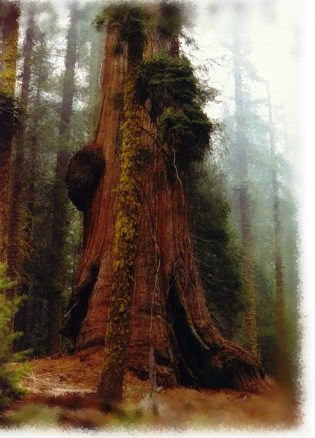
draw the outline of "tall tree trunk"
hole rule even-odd
[[[18,35],[18,20],[20,13],[19,8],[16,3],[5,2],[1,1],[0,22],[2,33],[2,45],[0,55],[0,69],[1,119],[6,111],[10,110],[10,104],[12,104],[14,99],[16,76],[17,51]],[[8,228],[9,210],[10,172],[12,145],[12,136],[13,126],[5,126],[3,123],[0,135],[0,263],[7,263],[8,255]],[[11,119],[9,124],[15,122]]]
[[[257,358],[257,337],[256,314],[256,297],[254,272],[253,249],[252,224],[251,213],[251,203],[248,182],[248,167],[247,140],[245,135],[243,90],[241,69],[239,61],[239,43],[235,34],[235,44],[233,54],[236,115],[236,141],[235,148],[237,148],[239,189],[240,221],[243,253],[242,266],[243,264],[243,286],[246,303],[243,325],[243,332],[245,340],[245,347]]]
[[[126,273],[133,273],[133,279],[129,284],[130,302],[122,302],[119,311],[128,322],[117,328],[126,335],[125,344],[117,347],[126,349],[126,359],[117,364],[118,368],[133,370],[140,378],[148,378],[153,365],[155,371],[157,384],[167,387],[179,384],[212,387],[248,388],[258,383],[263,372],[251,355],[233,344],[224,340],[215,327],[210,317],[193,255],[189,229],[187,205],[183,186],[176,174],[175,166],[170,169],[154,139],[157,135],[156,126],[149,118],[144,108],[141,112],[141,142],[150,158],[142,170],[137,187],[141,208],[135,214],[137,224],[135,228],[136,246],[133,250],[134,258],[126,268]],[[116,105],[116,99],[128,82],[128,63],[126,50],[117,57],[114,52],[119,32],[116,27],[108,26],[107,32],[102,90],[102,103],[99,127],[92,150],[101,151],[106,161],[106,171],[101,179],[89,205],[85,210],[84,248],[75,286],[68,308],[69,321],[62,332],[75,340],[77,350],[94,345],[102,346],[106,335],[106,351],[111,354],[107,347],[113,343],[108,338],[115,316],[112,311],[115,299],[117,275],[117,229],[121,212],[121,202],[118,198],[123,175],[124,145],[120,152],[119,133],[123,108]],[[162,50],[160,43],[149,37],[145,56],[149,57]],[[104,389],[105,381],[101,382],[102,392],[109,398],[118,399],[122,396],[117,389],[112,393],[112,386],[106,377],[108,387]],[[129,99],[125,92],[125,106]]]
[[[24,256],[22,262],[23,266],[23,270],[26,274],[22,280],[21,291],[22,295],[27,296],[27,300],[24,304],[21,316],[17,322],[17,328],[28,337],[33,331],[35,326],[39,324],[38,312],[37,311],[38,303],[35,303],[37,299],[27,276],[31,275],[29,264],[36,247],[35,227],[36,207],[38,200],[38,186],[40,167],[38,131],[40,128],[36,121],[36,112],[30,116],[29,124],[33,130],[26,132],[26,140],[28,144],[26,151],[24,173],[24,180],[25,186],[22,192],[22,201],[26,211],[26,223],[22,230],[22,240],[29,243],[28,254]],[[44,72],[44,63],[42,60],[37,64],[36,73],[36,78],[34,78],[34,91],[36,91],[32,104],[32,108],[40,109],[43,87],[46,80],[46,76]],[[45,44],[45,36],[36,29],[36,39],[39,43],[40,52]],[[24,340],[22,336],[20,343],[22,348]]]
[[[23,60],[22,83],[20,99],[20,104],[22,112],[19,132],[15,140],[16,152],[13,166],[12,177],[12,185],[10,199],[10,211],[8,235],[8,271],[11,278],[15,278],[21,281],[23,252],[21,229],[22,210],[21,199],[24,176],[25,138],[27,119],[27,114],[29,95],[31,72],[31,65],[34,42],[34,17],[31,11],[28,23],[28,27],[26,32],[23,50]]]
[[[275,332],[277,345],[276,370],[277,377],[280,382],[286,385],[289,383],[290,376],[287,347],[287,331],[285,311],[285,301],[283,275],[283,267],[281,249],[281,233],[280,210],[279,188],[277,172],[276,153],[276,144],[274,128],[273,115],[269,85],[267,82],[267,94],[268,102],[269,124],[270,148],[273,195],[273,208],[274,230],[274,248],[275,284]]]
[[[59,143],[56,163],[52,205],[53,217],[51,236],[51,245],[52,287],[49,293],[49,305],[51,317],[50,338],[50,350],[51,354],[59,353],[61,347],[61,339],[60,335],[62,306],[62,294],[64,287],[64,251],[67,222],[67,198],[65,180],[68,163],[70,156],[69,143],[71,136],[71,119],[73,102],[75,90],[75,66],[77,59],[78,23],[78,10],[76,4],[72,3],[70,9],[70,26],[68,31],[64,78],[62,100],[60,112],[59,133]]]

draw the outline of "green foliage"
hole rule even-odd
[[[247,186],[251,204],[250,212],[253,238],[252,249],[254,260],[254,271],[256,295],[256,310],[259,357],[267,373],[274,374],[276,369],[277,346],[275,308],[276,289],[275,272],[275,244],[274,189],[271,176],[276,172],[278,181],[278,193],[280,205],[281,240],[283,244],[281,253],[284,276],[284,287],[287,312],[294,302],[295,309],[291,308],[288,314],[292,333],[292,343],[289,348],[296,359],[298,332],[293,335],[295,323],[293,315],[297,318],[296,292],[298,280],[296,243],[297,245],[296,220],[291,190],[292,184],[289,173],[288,164],[280,151],[284,141],[282,129],[278,111],[273,107],[273,114],[275,122],[274,131],[276,146],[276,156],[271,160],[270,147],[270,121],[263,118],[263,113],[269,109],[261,105],[267,106],[268,102],[254,100],[252,96],[252,89],[258,84],[254,80],[248,61],[243,56],[240,61],[243,79],[243,104],[239,116],[241,123],[241,141],[236,128],[237,124],[237,115],[230,116],[226,110],[225,122],[226,130],[232,146],[226,155],[222,157],[222,166],[226,172],[229,191],[229,197],[232,207],[232,225],[241,232],[241,215],[239,203],[239,190],[243,185]],[[243,171],[246,164],[247,168],[246,176]],[[244,339],[240,339],[240,343],[244,345]],[[245,163],[244,156],[244,150],[247,159]]]
[[[193,230],[196,257],[207,300],[212,316],[223,335],[229,339],[233,339],[240,325],[239,316],[244,307],[243,299],[241,291],[241,273],[239,244],[229,227],[228,218],[230,211],[230,206],[222,189],[224,181],[222,176],[214,164],[208,164],[203,171],[198,170],[199,177],[196,186],[189,191],[189,198],[191,206],[191,222]]]
[[[212,126],[206,115],[200,109],[192,107],[187,107],[189,108],[176,111],[176,110],[169,108],[166,110],[158,120],[159,128],[160,126],[159,134],[160,140],[164,143],[168,144],[177,154],[177,159],[180,164],[195,161],[201,161],[209,147],[210,137],[210,133]]]
[[[114,2],[109,4],[104,8],[103,8],[102,12],[97,15],[94,20],[94,24],[98,30],[102,28],[105,24],[115,26],[122,26],[125,22],[127,17],[130,10],[130,3],[125,1],[126,2],[114,3]]]
[[[184,57],[173,57],[165,55],[160,55],[142,63],[136,83],[136,95],[139,102],[143,104],[149,99],[150,105],[150,113],[151,119],[157,122],[160,142],[169,147],[171,151],[176,152],[176,160],[182,165],[203,159],[206,151],[209,150],[210,136],[213,126],[201,108],[203,103],[208,95],[200,86],[195,76],[191,63]]]
[[[22,300],[22,297],[9,298],[5,292],[13,287],[15,283],[9,280],[5,274],[6,269],[4,264],[0,264],[0,409],[5,408],[13,398],[20,396],[23,392],[19,387],[19,383],[23,374],[26,370],[25,366],[16,364],[25,358],[26,352],[13,353],[13,343],[20,335],[20,333],[12,332],[12,327],[13,319],[18,310]]]
[[[93,22],[96,28],[100,30],[105,24],[113,26],[120,26],[122,39],[125,41],[133,36],[138,36],[138,31],[150,25],[150,29],[156,29],[160,36],[167,38],[176,37],[180,35],[183,25],[187,23],[187,16],[185,16],[183,4],[175,1],[162,1],[158,6],[148,3],[124,1],[119,3],[110,3],[96,16]]]
[[[191,105],[200,101],[201,91],[198,86],[198,82],[194,74],[193,68],[189,60],[184,57],[172,57],[164,54],[156,56],[145,61],[141,65],[136,83],[136,93],[140,103],[144,103],[148,98],[151,104],[150,116],[154,119],[161,115],[166,108],[176,106]]]
[[[46,406],[42,404],[33,404],[33,403],[24,406],[20,409],[14,412],[9,418],[9,424],[12,426],[17,426],[24,427],[28,426],[43,427],[57,427],[59,418],[61,413],[61,408],[57,407]]]
[[[167,38],[174,37],[178,36],[181,32],[184,21],[183,8],[177,2],[173,1],[163,1],[160,5],[160,16],[157,23],[157,29],[160,34],[161,35]]]
[[[146,8],[139,3],[134,3],[125,2],[118,4],[110,4],[103,9],[102,13],[95,18],[94,23],[99,30],[105,23],[113,27],[117,26],[119,30],[119,40],[127,43],[128,49],[128,56],[129,60],[135,60],[141,58],[143,53],[144,47],[147,39],[145,29],[149,19],[149,15]],[[118,55],[120,51],[116,50]]]

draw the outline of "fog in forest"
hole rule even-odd
[[[239,415],[241,427],[274,426],[294,427],[299,416],[301,364],[301,247],[304,192],[302,114],[303,106],[303,11],[297,0],[222,0],[190,2],[131,2],[74,1],[0,0],[0,121],[6,129],[0,137],[3,192],[0,198],[0,285],[3,302],[0,307],[0,333],[5,342],[4,363],[27,362],[38,371],[14,371],[2,402],[4,411],[14,398],[15,384],[24,375],[31,406],[41,403],[57,410],[40,414],[54,424],[94,427],[146,424],[180,427],[184,410],[178,409],[178,419],[163,418],[163,406],[172,400],[167,388],[191,391],[209,389],[231,416],[227,424],[235,427]],[[83,401],[72,402],[81,409],[93,409],[93,422],[70,412],[73,389],[77,384]],[[264,380],[264,392],[243,408],[235,398],[227,401],[224,391],[234,391],[247,401]],[[30,424],[28,410],[5,415],[4,425]],[[21,9],[17,27],[12,31],[9,12],[12,4]],[[95,388],[104,401],[108,391],[109,420],[94,396]],[[225,424],[218,411],[211,416],[210,427]],[[199,402],[193,393],[187,412],[197,412]],[[269,399],[275,400],[274,410],[264,411]],[[46,378],[56,383],[57,390],[49,389]],[[174,404],[186,396],[174,393]],[[79,374],[86,361],[89,372]],[[123,401],[122,410],[114,403]],[[20,332],[13,341],[12,332]],[[1,323],[9,318],[12,325]],[[110,386],[115,381],[119,389]]]

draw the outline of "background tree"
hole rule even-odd
[[[21,200],[22,220],[20,224],[19,250],[23,259],[20,289],[22,294],[27,297],[16,319],[16,328],[24,332],[24,336],[17,341],[20,348],[32,348],[35,355],[47,354],[49,350],[49,338],[51,314],[49,306],[50,293],[55,286],[55,270],[51,263],[52,252],[51,248],[51,232],[56,212],[53,208],[54,199],[55,169],[59,133],[57,129],[63,92],[65,42],[67,30],[58,27],[58,16],[54,7],[49,3],[28,3],[24,9],[21,31],[22,35],[26,35],[29,10],[34,10],[34,43],[31,67],[29,98],[24,143],[25,150],[24,171]],[[93,3],[87,13],[84,9],[80,12],[78,46],[78,57],[75,69],[77,78],[72,108],[71,127],[71,138],[65,147],[72,151],[83,141],[88,139],[92,130],[89,103],[89,68],[91,55],[97,57],[97,52],[91,53],[90,41],[96,32],[91,25],[97,6]],[[81,247],[81,216],[68,204],[71,213],[64,225],[64,251],[60,261],[63,281],[59,319],[63,313],[76,267],[77,255]]]
[[[1,26],[0,83],[0,111],[2,130],[0,137],[0,184],[1,188],[0,197],[0,262],[7,263],[8,239],[8,224],[9,212],[8,207],[9,203],[10,177],[10,172],[12,145],[12,140],[16,127],[18,118],[17,105],[15,99],[16,67],[17,59],[18,23],[20,12],[18,5],[13,2],[7,2],[1,1],[0,26]]]
[[[235,100],[236,142],[237,154],[238,158],[237,163],[239,183],[239,187],[237,188],[239,200],[240,224],[242,240],[242,247],[243,251],[242,258],[244,295],[246,296],[246,304],[243,328],[246,348],[255,356],[257,356],[257,336],[256,313],[256,301],[255,280],[253,254],[253,244],[252,219],[251,213],[252,207],[248,184],[248,151],[249,141],[245,134],[246,130],[245,126],[244,113],[245,106],[243,94],[242,74],[239,60],[240,54],[240,50],[238,38],[235,32],[235,44],[233,50],[234,78],[235,86]]]
[[[78,8],[73,1],[70,8],[70,23],[67,38],[67,46],[65,60],[65,66],[62,99],[60,111],[58,149],[56,161],[55,176],[55,180],[53,190],[53,196],[52,211],[53,217],[51,233],[52,260],[51,265],[53,272],[51,276],[52,283],[49,292],[49,306],[51,310],[50,345],[50,352],[53,354],[60,352],[61,348],[60,330],[61,326],[60,320],[62,311],[62,292],[65,284],[63,278],[64,265],[63,266],[67,217],[67,200],[66,191],[64,183],[68,161],[70,156],[69,143],[71,136],[71,121],[73,102],[75,90],[75,66],[77,59],[78,27]]]
[[[212,162],[214,157],[210,157],[203,165],[193,172],[190,185],[188,198],[191,206],[190,218],[194,241],[194,248],[197,262],[211,315],[220,331],[226,338],[231,340],[236,339],[242,328],[240,318],[244,309],[244,300],[241,288],[241,248],[236,235],[229,222],[231,208],[227,195],[227,184],[224,176],[217,163]]]
[[[21,80],[21,89],[19,101],[22,113],[20,120],[20,127],[14,143],[15,154],[12,166],[12,184],[10,196],[9,218],[8,237],[8,273],[10,277],[20,280],[23,274],[22,270],[23,250],[25,250],[21,233],[23,216],[22,195],[22,190],[24,177],[25,145],[25,140],[28,112],[28,105],[30,89],[31,71],[31,67],[34,45],[34,34],[35,30],[34,15],[34,11],[32,5],[28,11],[27,29],[25,33],[23,48],[23,66]]]
[[[225,125],[228,141],[226,151],[217,156],[217,161],[226,179],[228,199],[231,206],[231,218],[230,222],[235,231],[242,246],[241,221],[242,212],[237,201],[240,178],[238,168],[239,159],[237,155],[239,150],[243,150],[245,143],[247,158],[247,173],[246,180],[248,192],[251,202],[252,252],[253,272],[255,283],[256,317],[258,355],[267,372],[276,375],[277,371],[277,336],[275,326],[276,316],[275,311],[276,291],[275,268],[275,230],[274,213],[275,209],[274,184],[275,170],[277,175],[278,208],[278,232],[282,225],[287,228],[287,222],[291,222],[292,230],[296,229],[296,217],[292,211],[284,217],[283,212],[286,204],[292,205],[292,182],[289,177],[288,170],[289,164],[286,160],[285,153],[285,134],[283,126],[283,121],[278,111],[273,110],[273,116],[278,121],[270,120],[266,95],[265,81],[258,75],[251,57],[251,41],[244,30],[242,43],[239,52],[239,67],[242,78],[242,95],[243,99],[242,122],[242,134],[245,138],[239,140],[237,131],[238,121],[232,110],[229,101],[231,97],[227,91],[224,97],[225,115]],[[284,301],[288,300],[290,295],[297,297],[297,271],[293,269],[292,274],[292,287],[282,281]],[[293,249],[292,256],[292,261],[282,259],[282,278],[284,273],[288,274],[288,265],[293,266],[297,254]],[[229,74],[235,70],[235,62],[223,46]],[[281,250],[277,257],[287,257],[287,234],[285,239],[279,238]],[[275,154],[270,154],[270,129],[274,129],[272,139],[275,146]],[[242,345],[246,345],[246,340],[241,332],[236,331],[236,338]],[[297,239],[296,231],[289,239],[296,249]],[[298,335],[296,330],[294,335],[291,331],[292,341]],[[283,310],[283,318],[286,318],[287,311]],[[289,367],[292,373],[293,360]],[[242,310],[238,316],[243,317]],[[295,300],[295,315],[297,307]],[[229,84],[225,87],[229,90]]]

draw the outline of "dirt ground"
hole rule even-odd
[[[27,426],[95,429],[104,428],[115,430],[122,428],[130,428],[138,430],[149,429],[156,431],[165,430],[184,431],[188,429],[198,430],[209,429],[219,430],[226,429],[285,430],[297,427],[299,422],[299,406],[287,396],[273,380],[267,378],[266,387],[263,392],[256,394],[226,390],[197,390],[180,387],[172,389],[157,388],[152,394],[149,382],[137,379],[132,373],[127,373],[124,385],[124,402],[118,406],[105,405],[96,397],[95,390],[99,379],[102,361],[102,351],[92,349],[72,356],[65,356],[58,358],[44,358],[30,361],[30,371],[22,384],[28,394],[22,399],[13,403],[11,407],[2,415],[1,422],[4,427],[23,427]]]

